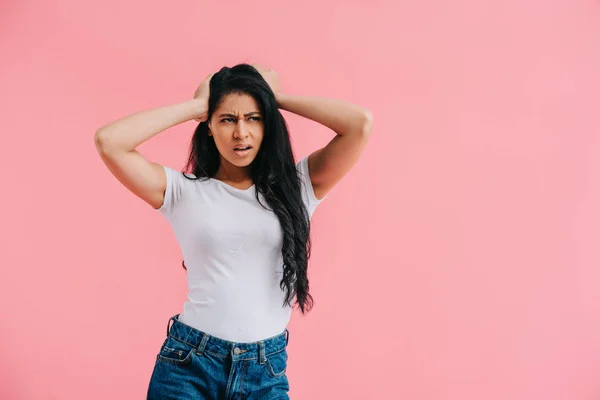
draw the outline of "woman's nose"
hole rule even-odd
[[[246,136],[248,133],[248,128],[244,121],[240,120],[239,120],[235,127],[234,134],[238,136]]]

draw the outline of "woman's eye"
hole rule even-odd
[[[226,118],[221,120],[223,121],[221,122],[235,122],[235,119],[233,118]],[[261,118],[259,117],[251,117],[248,119],[256,121],[260,121]]]

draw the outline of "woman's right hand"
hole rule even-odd
[[[194,99],[198,100],[199,108],[199,114],[198,118],[193,119],[199,122],[205,122],[208,118],[208,101],[210,93],[210,81],[214,74],[212,73],[207,76],[201,83],[196,90],[194,94]]]

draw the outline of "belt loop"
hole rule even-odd
[[[265,353],[265,346],[263,341],[259,341],[258,343],[259,357],[259,364],[264,364],[266,360]]]
[[[289,339],[290,334],[288,329],[286,327],[285,333],[286,331],[286,346],[288,345]]]
[[[171,323],[172,319],[174,321],[179,314],[176,315],[171,317],[168,322],[167,326],[167,330],[166,332],[168,337],[169,335]]]
[[[198,346],[196,353],[196,354],[201,355],[204,351],[207,343],[211,335],[204,333],[200,343]]]

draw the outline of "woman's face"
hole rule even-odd
[[[252,96],[246,94],[233,93],[226,95],[209,120],[209,135],[213,136],[216,146],[220,153],[221,158],[238,167],[245,167],[252,163],[258,152],[262,142],[264,128],[263,119],[256,101]],[[251,147],[245,150],[236,150],[238,147]]]

